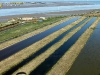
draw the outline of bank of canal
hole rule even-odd
[[[63,55],[77,40],[85,31],[90,25],[91,27],[91,25],[96,19],[96,17],[95,17],[91,20],[80,30],[67,41],[60,47],[51,55],[42,63],[34,70],[29,74],[31,75],[36,74],[39,75],[37,74],[41,74],[45,75],[52,67]]]
[[[78,56],[74,63],[73,64],[71,68],[66,75],[100,75],[100,22],[99,22],[96,28],[93,29],[95,29],[93,33],[89,39],[84,47],[81,51],[81,52]]]
[[[87,20],[90,18],[85,18],[85,19],[77,24],[67,31],[60,35],[54,40],[42,48],[34,54],[28,58],[27,58],[23,61],[11,69],[10,68],[9,73],[13,73],[15,71],[29,62],[33,59],[38,56],[44,52],[53,45],[59,41],[70,32],[81,25],[82,24]],[[26,63],[26,61],[27,61],[27,62]]]
[[[71,23],[72,23],[80,18],[81,17],[76,17],[74,18],[69,20],[63,23],[56,26],[45,31],[41,33],[31,37],[27,39],[13,45],[0,51],[0,61],[1,61],[12,55],[17,52],[25,48],[38,41],[49,35],[58,30],[70,24]]]

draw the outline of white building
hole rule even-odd
[[[47,19],[44,17],[40,17],[40,19],[45,20]]]
[[[33,17],[25,17],[20,19],[27,21],[34,19],[33,18]]]

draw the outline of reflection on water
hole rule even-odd
[[[43,32],[34,36],[32,36],[32,37],[25,40],[16,44],[1,51],[0,56],[1,57],[0,60],[2,60],[8,57],[16,52],[17,52],[30,45],[42,39],[47,36],[60,29],[75,21],[80,18],[78,17],[76,17],[63,23],[58,25]],[[31,60],[31,58],[34,58],[34,54],[32,57],[28,59],[23,62],[22,62],[18,65],[17,63],[17,66],[15,66],[6,72],[4,75],[11,74],[15,71],[26,63],[27,60],[27,62]],[[7,52],[8,50],[12,50],[11,51]],[[8,53],[6,54],[2,55],[4,54],[3,53]],[[38,53],[37,52],[37,54],[38,54]],[[44,74],[43,73],[43,75],[44,75]]]
[[[40,64],[36,69],[32,71],[29,75],[36,75],[34,74],[39,75],[43,75],[41,74],[45,75],[53,66],[54,65],[56,64],[58,60],[62,57],[67,50],[75,43],[78,39],[85,31],[96,19],[96,17],[93,18],[93,19],[89,21],[86,25],[81,28],[83,29],[81,29],[77,32],[70,38],[67,40],[69,41],[67,41],[62,45],[52,54],[46,59],[45,60],[45,61]],[[73,73],[72,75],[74,75]]]
[[[73,22],[77,20],[78,18],[79,20],[79,17],[75,17],[75,18],[69,20],[63,23],[58,25],[43,32],[41,32],[41,33],[31,37],[18,43],[11,46],[0,51],[0,61],[6,58],[19,51],[26,47],[27,47],[32,44],[42,39],[51,34],[60,29]],[[10,52],[7,52],[8,51]]]
[[[81,52],[73,64],[71,68],[67,74],[65,75],[100,75],[100,22],[94,31],[90,38],[87,42],[87,43],[84,48],[83,48]]]
[[[96,28],[100,29],[100,22]]]

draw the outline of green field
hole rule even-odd
[[[5,31],[0,32],[0,43],[4,42],[11,39],[16,38],[20,36],[33,31],[48,25],[50,25],[56,22],[61,20],[62,19],[66,17],[50,17],[52,18],[47,18],[49,19],[42,21],[44,22],[40,22],[33,24],[35,23],[29,23],[22,25],[9,29]]]

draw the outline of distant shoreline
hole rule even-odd
[[[90,12],[92,10],[74,10],[76,11],[72,10],[74,11],[67,11],[55,12],[41,13],[27,14],[13,15],[4,16],[0,16],[0,22],[6,22],[10,19],[20,17],[49,17],[56,16],[65,15],[78,14]],[[11,6],[6,4],[5,3],[1,9],[6,9],[19,8],[25,8],[36,7],[34,8],[39,7],[47,7],[60,6],[69,6],[82,5],[89,5],[91,4],[83,3],[75,3],[61,2],[48,2],[43,4],[39,3],[35,4],[29,4],[31,3],[23,5],[22,3],[22,6]]]
[[[51,6],[49,7],[54,6],[69,6],[82,5],[91,5],[87,3],[75,3],[61,2],[48,2],[43,4],[39,3],[35,4],[28,3],[30,4],[14,4],[16,5],[12,4],[3,4],[1,9],[5,9],[18,8],[23,8],[36,7],[47,7]]]
[[[10,19],[20,17],[18,18],[23,17],[47,17],[60,16],[65,16],[69,15],[76,14],[88,13],[94,10],[76,10],[74,11],[68,11],[54,12],[43,13],[31,14],[26,14],[16,15],[4,16],[0,16],[0,22],[6,22]],[[95,10],[97,10],[96,8]]]

